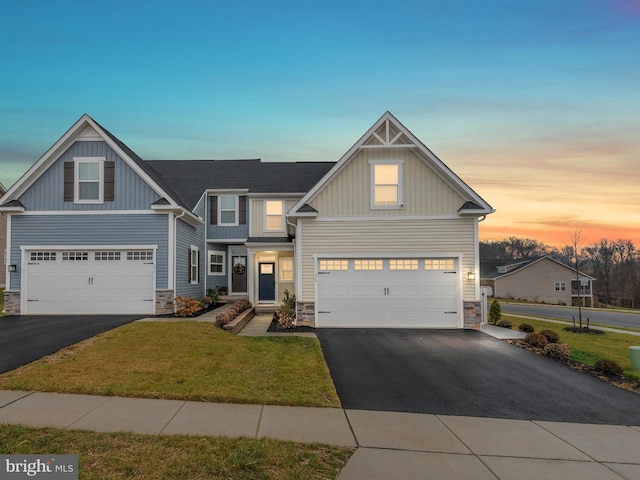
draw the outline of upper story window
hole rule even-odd
[[[281,200],[265,200],[265,231],[284,231],[284,202]]]
[[[247,197],[243,195],[212,195],[209,200],[210,204],[210,211],[209,220],[211,225],[230,226],[245,225],[247,221]]]
[[[74,157],[75,169],[75,203],[103,203],[103,174],[104,158],[94,157]]]
[[[401,208],[403,205],[402,192],[402,161],[396,160],[370,160],[371,178],[371,208]]]
[[[238,196],[229,196],[223,195],[219,197],[219,225],[237,225],[238,223],[237,219],[238,201]]]

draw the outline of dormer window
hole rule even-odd
[[[402,185],[402,161],[398,160],[370,160],[371,178],[371,209],[403,208]]]

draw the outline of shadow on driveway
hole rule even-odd
[[[0,374],[31,362],[100,333],[104,332],[145,317],[141,315],[27,315],[19,316],[0,317]]]
[[[323,352],[343,407],[349,409],[395,411],[433,414],[606,424],[640,425],[640,395],[618,388],[598,379],[479,332],[470,330],[329,329],[317,329]]]

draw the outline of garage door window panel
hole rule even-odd
[[[424,266],[425,270],[454,270],[454,259],[426,259],[424,262]]]
[[[345,271],[349,270],[348,260],[332,259],[328,259],[326,260],[320,260],[319,265],[319,271]]]
[[[100,262],[105,261],[120,261],[121,259],[121,253],[116,251],[104,251],[100,252],[95,252],[94,255],[95,260]]]
[[[41,251],[39,252],[30,252],[30,261],[44,262],[51,261],[55,261],[57,256],[56,257],[56,252]]]
[[[88,252],[76,251],[66,251],[62,253],[62,260],[65,261],[88,261]]]

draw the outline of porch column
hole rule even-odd
[[[251,303],[255,304],[254,288],[255,268],[255,255],[253,250],[249,249],[247,253],[247,289],[248,296]]]

